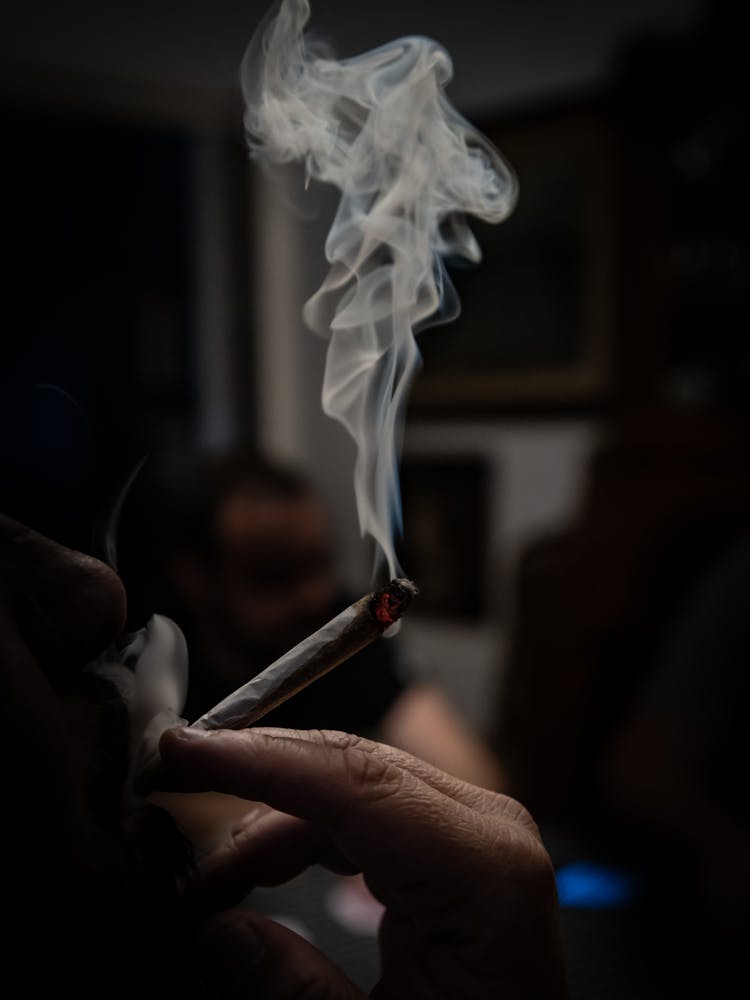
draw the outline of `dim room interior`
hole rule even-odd
[[[742,572],[737,560],[750,525],[747,299],[748,226],[744,175],[746,50],[739,55],[728,4],[685,0],[376,2],[369,17],[344,0],[313,2],[313,25],[346,56],[406,34],[430,35],[449,48],[454,64],[451,100],[502,152],[519,176],[516,213],[498,228],[469,220],[484,252],[480,266],[450,270],[464,307],[459,319],[418,335],[424,361],[410,395],[403,445],[404,568],[423,591],[399,636],[409,677],[438,686],[465,724],[496,752],[510,786],[549,828],[563,860],[577,861],[582,835],[596,844],[589,856],[623,871],[621,834],[648,826],[654,790],[637,793],[651,752],[638,734],[672,697],[689,720],[741,699],[738,669],[723,659],[704,682],[697,663],[677,669],[677,652],[713,601]],[[6,264],[3,270],[2,502],[8,514],[67,544],[91,552],[97,526],[144,454],[153,467],[170,455],[250,448],[305,475],[326,503],[347,593],[370,590],[373,548],[360,537],[352,483],[355,445],[320,408],[326,341],[306,329],[301,309],[325,275],[324,242],[338,198],[294,164],[263,171],[248,159],[237,67],[266,4],[256,1],[111,0],[97,6],[73,2],[22,4],[8,14],[0,42]],[[568,931],[570,997],[693,995],[647,991],[643,979],[664,973],[653,955],[622,971],[628,949],[618,915],[599,927],[595,948],[624,992],[587,992],[575,977],[596,977],[582,957],[577,927]],[[120,566],[137,620],[144,567],[127,552],[127,540],[141,528],[137,482],[122,511]],[[747,806],[733,790],[724,797],[746,831]],[[740,922],[728,921],[710,924],[716,939],[730,940]],[[654,824],[665,837],[680,804]],[[746,858],[741,884],[750,889]]]

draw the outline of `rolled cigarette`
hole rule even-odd
[[[416,586],[408,579],[394,579],[387,586],[358,600],[195,721],[190,728],[205,730],[245,728],[376,640],[400,618],[417,592]],[[156,788],[162,772],[161,761],[157,754],[144,768],[136,783],[143,795]]]
[[[207,730],[245,728],[377,639],[399,619],[417,591],[413,583],[404,579],[395,579],[384,588],[360,599],[285,654],[194,722],[191,728]]]

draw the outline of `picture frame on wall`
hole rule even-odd
[[[498,226],[469,220],[484,255],[478,266],[447,260],[449,274],[461,301],[461,315],[451,323],[425,330],[418,338],[425,363],[412,391],[412,412],[419,415],[493,412],[509,408],[588,405],[602,400],[610,388],[616,316],[615,262],[617,237],[613,133],[603,116],[592,111],[572,112],[483,129],[515,171],[519,180],[519,198],[513,214]]]

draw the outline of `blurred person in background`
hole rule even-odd
[[[190,653],[190,689],[186,715],[196,718],[338,613],[353,600],[338,584],[333,540],[326,511],[303,476],[251,453],[237,452],[189,460],[163,489],[157,523],[164,574],[179,604],[173,613],[187,634]],[[374,644],[264,718],[263,725],[344,730],[375,738],[404,750],[456,776],[487,788],[500,787],[500,767],[491,753],[469,729],[436,687],[410,683],[399,657],[399,643],[392,639]]]

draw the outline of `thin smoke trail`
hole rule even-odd
[[[336,185],[342,196],[324,248],[330,269],[321,287],[303,308],[309,327],[329,339],[322,395],[323,410],[346,426],[357,446],[354,482],[360,528],[377,542],[376,566],[385,559],[391,576],[400,575],[393,542],[402,525],[398,469],[408,389],[421,363],[414,334],[432,324],[455,318],[460,307],[442,260],[449,256],[479,261],[481,252],[463,217],[466,213],[497,224],[511,213],[517,194],[516,179],[495,148],[451,106],[443,90],[453,75],[450,57],[438,43],[423,37],[406,37],[354,58],[337,61],[322,44],[304,34],[311,11],[307,0],[282,0],[259,27],[243,59],[242,82],[246,108],[244,121],[251,152],[262,164],[302,161],[308,177]]]

